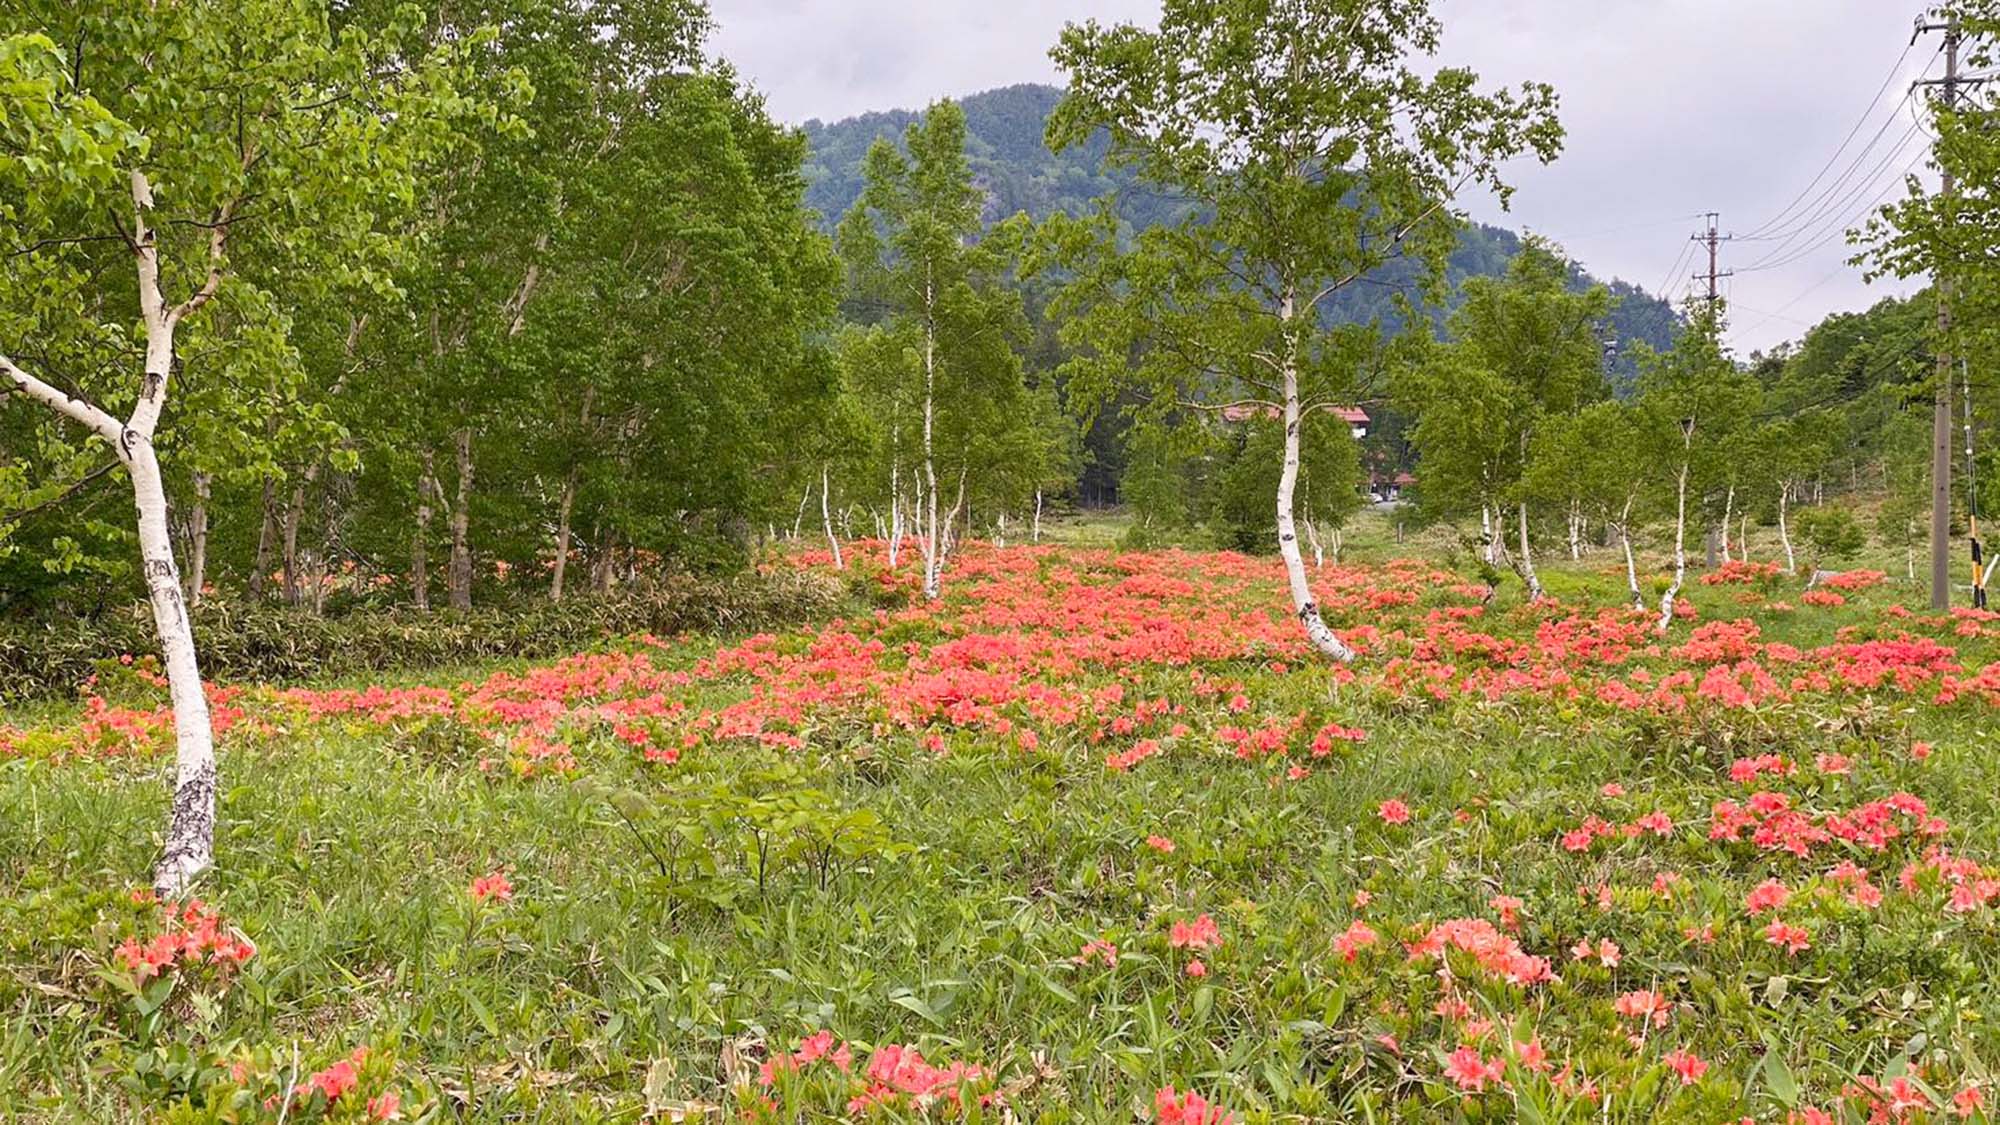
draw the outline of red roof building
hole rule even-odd
[[[1318,406],[1319,411],[1331,414],[1348,423],[1353,437],[1359,441],[1367,436],[1370,417],[1365,410],[1357,407],[1330,405]],[[1279,414],[1278,408],[1270,404],[1250,403],[1240,403],[1223,407],[1219,412],[1225,421],[1240,422],[1260,415],[1275,419]]]

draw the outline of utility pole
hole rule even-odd
[[[1690,236],[1689,240],[1706,245],[1708,260],[1707,273],[1695,275],[1706,280],[1706,310],[1712,316],[1717,313],[1719,295],[1717,282],[1722,278],[1733,276],[1733,271],[1718,271],[1718,249],[1721,242],[1733,240],[1734,235],[1721,235],[1718,228],[1719,212],[1705,212],[1706,229]],[[1727,534],[1727,529],[1710,526],[1704,535],[1704,553],[1706,566],[1712,570],[1717,565],[1721,538]]]
[[[1718,246],[1720,242],[1733,240],[1733,235],[1720,235],[1718,229],[1719,212],[1706,212],[1707,230],[1690,236],[1690,240],[1706,244],[1708,255],[1708,272],[1696,277],[1705,277],[1707,284],[1706,298],[1710,308],[1714,307],[1718,297],[1717,283],[1720,278],[1733,276],[1733,271],[1718,271]]]
[[[1931,551],[1931,609],[1944,610],[1950,606],[1950,539],[1952,442],[1951,359],[1947,338],[1951,328],[1952,283],[1948,270],[1936,269],[1935,287],[1938,294],[1936,376],[1933,428]],[[1955,106],[1960,82],[1958,71],[1959,26],[1955,17],[1940,23],[1918,22],[1912,40],[1927,31],[1944,31],[1946,68],[1943,79],[1920,81],[1920,85],[1940,85],[1942,105],[1947,111]],[[1939,161],[1942,168],[1940,197],[1948,201],[1955,196],[1956,182],[1949,165]]]
[[[1987,607],[1986,573],[1983,546],[1979,533],[1979,513],[1972,396],[1965,357],[1960,357],[1960,385],[1963,403],[1963,425],[1966,466],[1966,486],[1968,505],[1968,530],[1970,545],[1972,588],[1972,606],[1982,610]]]

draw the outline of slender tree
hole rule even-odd
[[[1343,662],[1354,654],[1324,623],[1308,581],[1295,527],[1300,428],[1310,411],[1354,397],[1360,368],[1376,356],[1377,326],[1329,325],[1327,301],[1400,258],[1413,258],[1438,278],[1459,226],[1451,204],[1459,190],[1476,184],[1506,199],[1501,162],[1524,153],[1551,160],[1561,142],[1552,92],[1545,84],[1481,93],[1471,72],[1449,67],[1420,75],[1411,60],[1435,52],[1442,29],[1427,0],[1166,0],[1157,29],[1089,22],[1067,27],[1052,55],[1069,80],[1069,94],[1049,121],[1049,144],[1058,152],[1108,133],[1110,162],[1131,169],[1149,186],[1193,203],[1180,223],[1147,230],[1125,244],[1107,205],[1093,222],[1055,222],[1051,235],[1055,262],[1076,274],[1057,311],[1073,318],[1064,336],[1081,354],[1071,379],[1105,401],[1119,384],[1145,387],[1151,421],[1237,404],[1276,415],[1284,429],[1274,501],[1277,536],[1297,617],[1316,650]]]
[[[208,710],[170,529],[161,447],[163,419],[204,312],[257,309],[256,287],[243,279],[236,258],[247,246],[306,265],[329,257],[355,268],[366,262],[377,211],[413,197],[415,163],[439,137],[427,127],[458,108],[446,65],[412,60],[363,35],[334,37],[325,8],[292,0],[195,0],[172,4],[103,0],[80,4],[26,4],[0,19],[0,174],[13,224],[26,236],[0,280],[0,307],[9,310],[0,344],[0,373],[18,393],[55,411],[110,447],[132,480],[142,567],[173,699],[177,748],[174,795],[155,885],[175,896],[212,863],[217,773]],[[274,366],[291,363],[282,332],[248,335]],[[91,300],[101,271],[128,269],[131,284]],[[136,370],[122,370],[131,351],[142,356]]]
[[[965,154],[966,132],[963,110],[953,102],[939,102],[906,131],[903,149],[878,139],[864,161],[865,190],[838,229],[837,240],[857,297],[889,315],[889,323],[914,343],[915,392],[890,399],[898,408],[907,398],[912,412],[916,535],[924,564],[923,588],[926,598],[938,598],[955,525],[966,506],[966,485],[975,466],[996,466],[1003,457],[995,441],[1024,418],[1025,388],[1015,344],[1025,330],[1019,294],[999,283],[1004,262],[979,242],[981,205]],[[891,472],[900,490],[901,445],[891,459]],[[897,418],[888,431],[899,444],[905,430]],[[894,373],[901,365],[884,365],[877,370]]]

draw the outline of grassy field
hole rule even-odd
[[[1350,673],[1306,657],[1272,561],[1198,552],[1112,553],[1120,529],[1095,520],[1050,528],[1061,545],[970,550],[935,608],[911,598],[912,567],[877,578],[887,609],[780,636],[620,644],[569,661],[288,691],[247,687],[226,705],[219,860],[194,917],[143,900],[170,760],[157,692],[135,675],[103,683],[104,703],[0,719],[0,1117],[58,1121],[987,1120],[1116,1122],[1323,1121],[1905,1121],[1983,1118],[2000,1058],[1998,880],[2000,617],[1907,613],[1891,580],[1807,603],[1795,578],[1690,586],[1694,612],[1661,638],[1623,609],[1615,551],[1547,567],[1555,602],[1527,607],[1510,588],[1491,604],[1450,569],[1441,532],[1396,539],[1390,516],[1371,512],[1317,579],[1331,622],[1365,650]],[[880,571],[880,545],[852,552]]]

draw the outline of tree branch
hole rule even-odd
[[[58,494],[44,501],[10,513],[0,514],[0,527],[18,524],[40,513],[61,505],[73,498],[91,484],[119,466],[120,462],[114,459],[95,468],[65,488]]]
[[[85,400],[73,397],[31,375],[20,368],[4,355],[0,355],[0,376],[5,376],[22,392],[86,427],[119,450],[121,459],[124,455],[120,437],[122,428],[119,422],[108,413]]]

